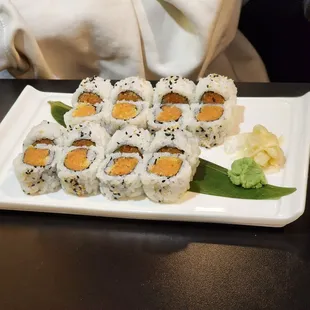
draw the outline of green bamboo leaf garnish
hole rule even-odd
[[[271,185],[266,185],[261,188],[257,189],[245,189],[241,187],[234,185],[230,180],[227,174],[228,170],[224,168],[213,163],[207,161],[203,159],[200,159],[200,163],[197,169],[197,171],[192,182],[191,181],[190,191],[198,193],[224,197],[230,198],[245,199],[263,200],[268,199],[278,199],[284,196],[286,196],[295,192],[296,188],[279,187]]]
[[[54,119],[61,125],[65,127],[66,127],[65,123],[64,122],[64,114],[72,109],[73,108],[59,101],[48,101],[51,107],[51,113]]]

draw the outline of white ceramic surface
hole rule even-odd
[[[295,220],[303,214],[305,206],[309,160],[310,142],[310,93],[302,97],[294,98],[239,98],[238,103],[244,110],[244,121],[240,127],[242,132],[251,131],[254,125],[261,124],[277,135],[285,137],[283,147],[287,160],[284,170],[276,174],[268,176],[268,181],[272,184],[280,186],[296,187],[297,191],[293,194],[276,201],[231,199],[192,193],[188,192],[182,200],[176,204],[167,205],[154,203],[145,198],[141,200],[117,201],[110,201],[102,196],[83,198],[74,197],[66,194],[61,190],[56,193],[33,197],[25,195],[21,190],[13,170],[12,161],[21,150],[23,140],[30,129],[44,119],[53,121],[48,100],[63,101],[69,105],[71,94],[44,93],[27,86],[0,125],[0,209],[75,214],[140,219],[228,223],[247,225],[281,227]],[[225,167],[229,167],[233,159],[224,153],[223,145],[210,150],[203,150],[201,157]]]

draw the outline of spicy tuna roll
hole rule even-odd
[[[223,104],[227,105],[236,103],[237,93],[237,89],[235,85],[233,80],[221,75],[215,74],[210,74],[206,77],[200,79],[197,85],[195,95],[195,103],[208,104]]]
[[[167,129],[156,132],[155,136],[150,145],[147,151],[149,153],[162,153],[179,154],[183,154],[190,165],[192,170],[192,177],[193,177],[199,164],[199,158],[201,151],[199,146],[199,142],[198,138],[187,131],[171,128],[167,128]]]
[[[189,123],[191,122],[192,114],[188,105],[180,104],[166,104],[159,106],[155,106],[148,111],[147,120],[148,128],[152,133],[169,127],[177,126],[182,129],[186,129]]]
[[[89,77],[81,81],[81,82],[78,88],[75,92],[72,97],[72,106],[75,106],[81,103],[86,103],[94,105],[99,104],[109,99],[112,87],[110,80],[107,80],[97,76]]]
[[[99,124],[101,124],[103,120],[104,114],[104,106],[101,104],[95,105],[84,103],[82,103],[72,109],[64,114],[64,121],[67,127],[76,125],[81,124],[85,122],[91,122]]]
[[[157,106],[163,104],[189,104],[193,102],[195,90],[195,86],[194,82],[182,77],[178,76],[171,76],[164,78],[160,79],[156,85],[154,92],[153,105]]]
[[[36,195],[50,193],[54,192],[60,189],[60,183],[58,178],[56,169],[57,159],[57,150],[55,146],[39,144],[35,146],[30,146],[25,149],[24,152],[18,155],[13,162],[15,173],[22,189],[27,195]]]
[[[64,142],[64,140],[63,142],[65,130],[59,125],[45,120],[39,124],[33,127],[27,135],[24,141],[23,146],[24,149],[32,145],[35,146],[39,144],[46,145],[53,145],[62,146]]]
[[[132,198],[140,196],[144,194],[140,177],[141,172],[143,167],[141,158],[139,154],[135,153],[116,153],[107,156],[98,170],[97,177],[100,181],[100,190],[103,195],[112,200],[125,199]]]
[[[73,146],[94,146],[98,147],[105,148],[107,144],[110,139],[110,136],[103,127],[98,124],[89,122],[86,122],[81,124],[73,126],[69,126],[67,130],[64,141],[64,145],[68,147]]]
[[[148,106],[151,102],[153,97],[153,88],[150,82],[140,77],[129,77],[115,83],[115,84],[111,93],[111,100],[113,104],[119,101],[134,102],[140,101],[139,102],[143,101],[148,103]]]
[[[98,150],[97,148],[92,146],[88,147],[73,147],[75,146],[64,149],[58,161],[57,168],[58,172],[58,176],[61,182],[62,187],[67,193],[79,196],[87,196],[94,195],[98,194],[99,190],[99,183],[96,177],[96,175],[99,165],[103,158],[103,153]]]
[[[139,101],[135,102],[118,101],[118,102],[114,104],[110,104],[104,111],[104,124],[109,133],[113,135],[115,131],[123,128],[129,125],[133,125],[142,128],[147,128],[147,121],[148,103]]]
[[[141,175],[141,179],[144,191],[148,198],[156,202],[163,203],[173,203],[180,199],[190,187],[190,183],[192,172],[191,166],[187,161],[184,155],[180,154],[173,154],[166,152],[163,153],[147,154],[144,159],[144,164],[143,171]]]
[[[116,131],[110,140],[106,148],[106,154],[119,153],[136,153],[143,157],[143,155],[148,148],[152,139],[151,134],[147,130],[139,128],[135,126],[126,126],[124,129]]]
[[[223,143],[225,138],[234,124],[235,120],[234,117],[234,113],[237,97],[237,88],[232,80],[220,75],[214,74],[207,75],[207,77],[200,79],[196,88],[195,99],[196,103],[191,105],[191,110],[193,114],[192,121],[187,128],[193,133],[196,134],[199,138],[201,146],[204,146],[209,148]]]
[[[209,148],[223,143],[225,138],[228,134],[231,127],[231,125],[234,121],[233,116],[233,110],[231,106],[226,106],[226,107],[221,104],[193,104],[191,108],[193,115],[192,122],[188,125],[189,130],[199,138],[200,144],[202,146]]]

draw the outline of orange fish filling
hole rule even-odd
[[[84,117],[91,116],[96,114],[96,109],[93,105],[87,104],[81,104],[76,107],[76,108],[73,112],[73,117]]]
[[[124,100],[137,102],[138,101],[143,101],[143,99],[138,95],[134,92],[132,91],[124,91],[120,93],[119,94],[117,98],[118,101]]]
[[[54,145],[55,145],[54,141],[50,139],[46,138],[42,138],[42,139],[37,140],[31,145],[35,146],[39,144]]]
[[[179,94],[172,92],[167,94],[162,97],[162,104],[174,103],[175,104],[188,104],[188,98]]]
[[[172,105],[173,106],[162,106],[161,111],[157,117],[156,120],[159,122],[165,122],[178,121],[179,119],[182,115],[182,110],[177,107]]]
[[[184,151],[179,149],[175,147],[169,147],[168,146],[160,148],[157,152],[167,152],[171,154],[183,154],[184,152]]]
[[[155,174],[159,176],[171,177],[176,175],[179,171],[181,167],[183,162],[180,158],[176,157],[159,157],[151,167],[149,167],[149,172]]]
[[[225,110],[221,107],[217,106],[203,106],[200,110],[196,117],[197,120],[200,121],[204,121],[208,122],[209,121],[213,121],[217,120],[223,115],[224,111]]]
[[[89,92],[85,92],[81,94],[78,99],[78,102],[93,104],[93,105],[101,102],[102,100],[99,95]]]
[[[88,150],[84,148],[76,148],[78,149],[71,150],[66,156],[64,161],[64,165],[69,169],[75,171],[82,171],[86,169],[90,166],[91,162],[87,159],[87,154]]]
[[[112,176],[120,176],[127,175],[133,171],[137,165],[139,160],[133,157],[121,157],[114,160],[113,166],[111,166],[108,172],[109,175]]]
[[[39,166],[43,167],[46,166],[47,162],[47,159],[50,152],[48,149],[40,149],[32,147],[30,147],[25,150],[23,159],[24,163],[33,166]]]
[[[219,94],[216,93],[211,91],[207,91],[202,95],[201,100],[202,103],[211,103],[224,104],[225,100],[224,97]]]
[[[112,111],[112,115],[115,119],[119,119],[126,120],[136,117],[138,113],[137,108],[134,104],[132,104],[125,102],[117,102],[114,106]]]
[[[72,146],[89,146],[87,147],[92,146],[96,146],[96,143],[88,139],[79,139],[81,140],[77,140],[72,143]]]
[[[129,145],[123,145],[117,149],[114,153],[116,152],[127,153],[138,153],[141,158],[142,156],[142,155],[138,147],[131,146]]]

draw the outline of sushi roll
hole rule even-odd
[[[151,134],[147,130],[135,127],[136,126],[128,126],[123,129],[116,131],[109,142],[106,148],[106,154],[119,153],[123,154],[126,153],[136,153],[142,157],[145,152],[148,148],[151,141]]]
[[[231,107],[225,107],[221,104],[192,104],[191,109],[193,114],[192,121],[189,125],[188,129],[199,138],[200,144],[202,146],[209,148],[222,144],[224,140],[228,134],[231,127],[231,123],[233,122],[233,117],[232,113],[233,111]]]
[[[178,76],[172,76],[160,79],[156,85],[154,92],[153,105],[156,106],[163,104],[189,104],[193,102],[195,91],[195,86],[194,82],[182,77]]]
[[[102,194],[111,200],[127,199],[132,198],[138,197],[144,194],[142,184],[140,179],[140,175],[143,168],[142,158],[136,153],[116,153],[107,156],[98,170],[97,177],[100,181],[100,190]]]
[[[64,149],[64,150],[59,158],[57,166],[58,174],[63,189],[67,193],[83,197],[84,196],[89,196],[99,194],[99,182],[96,177],[97,170],[103,158],[103,153],[98,150],[97,148],[92,146],[88,147],[73,147],[75,146]]]
[[[13,164],[16,176],[24,193],[28,195],[37,195],[50,193],[58,191],[60,188],[60,182],[58,177],[56,168],[57,162],[57,147],[50,145],[45,145],[39,144],[35,146],[31,145],[25,149],[23,153],[19,154],[14,160]]]
[[[138,101],[136,102],[119,101],[114,104],[110,104],[104,111],[104,115],[103,122],[108,132],[112,135],[116,132],[115,131],[123,128],[129,125],[133,125],[142,128],[147,128],[147,115],[149,107],[147,102]]]
[[[97,76],[89,77],[81,81],[81,82],[78,88],[74,93],[72,97],[72,106],[74,107],[81,103],[86,103],[94,105],[99,104],[109,99],[112,87],[110,80],[106,80]]]
[[[150,82],[140,77],[129,77],[115,83],[115,84],[111,93],[111,100],[113,104],[119,101],[134,102],[139,102],[143,101],[148,103],[148,106],[152,102],[153,94],[153,88]]]
[[[195,95],[195,103],[206,104],[223,104],[227,105],[232,104],[236,104],[237,93],[237,89],[235,85],[233,80],[221,75],[215,74],[211,74],[206,77],[200,79],[197,85]]]
[[[237,89],[233,81],[233,80],[227,78],[216,74],[211,74],[200,80],[196,88],[195,99],[196,103],[191,105],[192,116],[192,120],[188,127],[191,132],[197,135],[200,141],[200,145],[209,148],[223,143],[231,128],[234,124],[234,113],[237,97]]]
[[[65,137],[64,144],[66,147],[75,146],[79,147],[82,146],[87,146],[85,147],[93,146],[105,148],[107,144],[110,139],[110,136],[103,127],[98,124],[89,122],[86,122],[78,125],[72,126],[67,129],[67,133]]]
[[[144,164],[143,171],[141,175],[141,179],[144,191],[148,198],[156,202],[163,203],[173,203],[180,199],[190,187],[190,182],[192,173],[192,169],[185,156],[181,154],[171,154],[167,152],[162,153],[147,154],[144,159]]]
[[[30,146],[35,146],[39,144],[46,145],[52,145],[63,146],[63,142],[65,130],[59,125],[55,123],[54,123],[44,120],[39,124],[33,127],[27,135],[25,139],[23,144],[23,148],[24,150]]]
[[[160,130],[170,127],[177,127],[182,129],[186,129],[189,123],[191,122],[192,114],[188,105],[180,104],[164,104],[166,105],[156,106],[152,107],[148,112],[147,119],[148,129],[153,133]]]
[[[167,128],[167,129],[156,132],[155,136],[150,145],[147,151],[149,153],[162,153],[179,154],[183,154],[190,165],[192,170],[192,177],[193,177],[199,164],[199,158],[201,151],[199,145],[199,139],[187,131],[171,128]]]
[[[104,112],[103,105],[101,104],[94,105],[85,103],[80,104],[64,114],[64,121],[67,127],[81,124],[85,122],[90,122],[100,124],[103,122]]]

